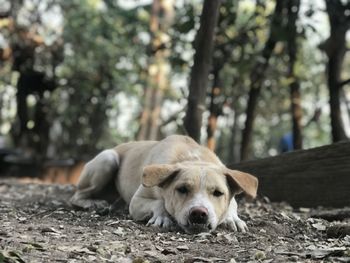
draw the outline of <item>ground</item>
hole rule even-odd
[[[164,232],[133,221],[125,214],[103,215],[88,211],[81,211],[75,210],[69,205],[68,201],[74,190],[73,186],[65,185],[22,184],[15,180],[0,180],[0,262],[141,262],[279,262],[350,262],[350,235],[331,239],[328,228],[336,223],[310,217],[316,210],[303,208],[293,209],[285,203],[270,203],[267,198],[259,198],[253,202],[239,201],[239,213],[249,226],[249,233],[236,233],[220,228],[213,233],[205,233],[197,235],[190,235],[180,232]]]

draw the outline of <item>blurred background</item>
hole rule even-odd
[[[207,52],[210,56],[208,82],[199,88],[205,88],[204,104],[200,104],[202,116],[199,141],[216,152],[225,163],[234,163],[243,160],[267,157],[297,149],[306,149],[348,139],[350,134],[350,1],[346,0],[236,0],[218,1],[217,9],[201,13],[206,1],[192,0],[23,0],[0,1],[0,173],[35,176],[53,168],[68,171],[81,168],[83,162],[101,150],[131,140],[157,140],[171,134],[187,134],[191,124],[184,121],[191,113],[187,105],[193,77],[194,54],[208,41],[196,41],[201,22],[218,13],[213,49]]]

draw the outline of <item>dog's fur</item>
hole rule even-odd
[[[234,196],[239,193],[244,192],[252,198],[256,196],[258,181],[253,175],[226,168],[214,153],[198,144],[187,136],[172,135],[161,141],[143,141],[126,143],[100,153],[84,167],[77,186],[77,190],[71,200],[72,204],[79,206],[89,206],[95,202],[91,199],[100,197],[110,183],[114,181],[118,194],[129,206],[129,211],[133,219],[137,221],[148,220],[148,225],[167,228],[173,225],[174,221],[187,232],[191,233],[214,230],[219,224],[225,224],[233,230],[246,231],[248,226],[237,216],[237,205]]]

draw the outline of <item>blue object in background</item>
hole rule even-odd
[[[280,141],[280,150],[282,153],[292,151],[294,150],[293,139],[293,134],[290,132],[289,132],[282,136],[282,137]]]

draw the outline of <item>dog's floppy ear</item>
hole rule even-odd
[[[158,186],[163,187],[172,181],[176,176],[179,171],[179,169],[176,165],[164,164],[156,164],[154,165],[149,165],[144,167],[143,171],[142,182],[143,186],[148,187]]]
[[[258,179],[252,175],[250,174],[235,170],[227,169],[226,168],[224,174],[226,175],[228,183],[230,187],[236,195],[237,194],[243,192],[249,196],[249,197],[254,198],[256,197],[258,185]]]

